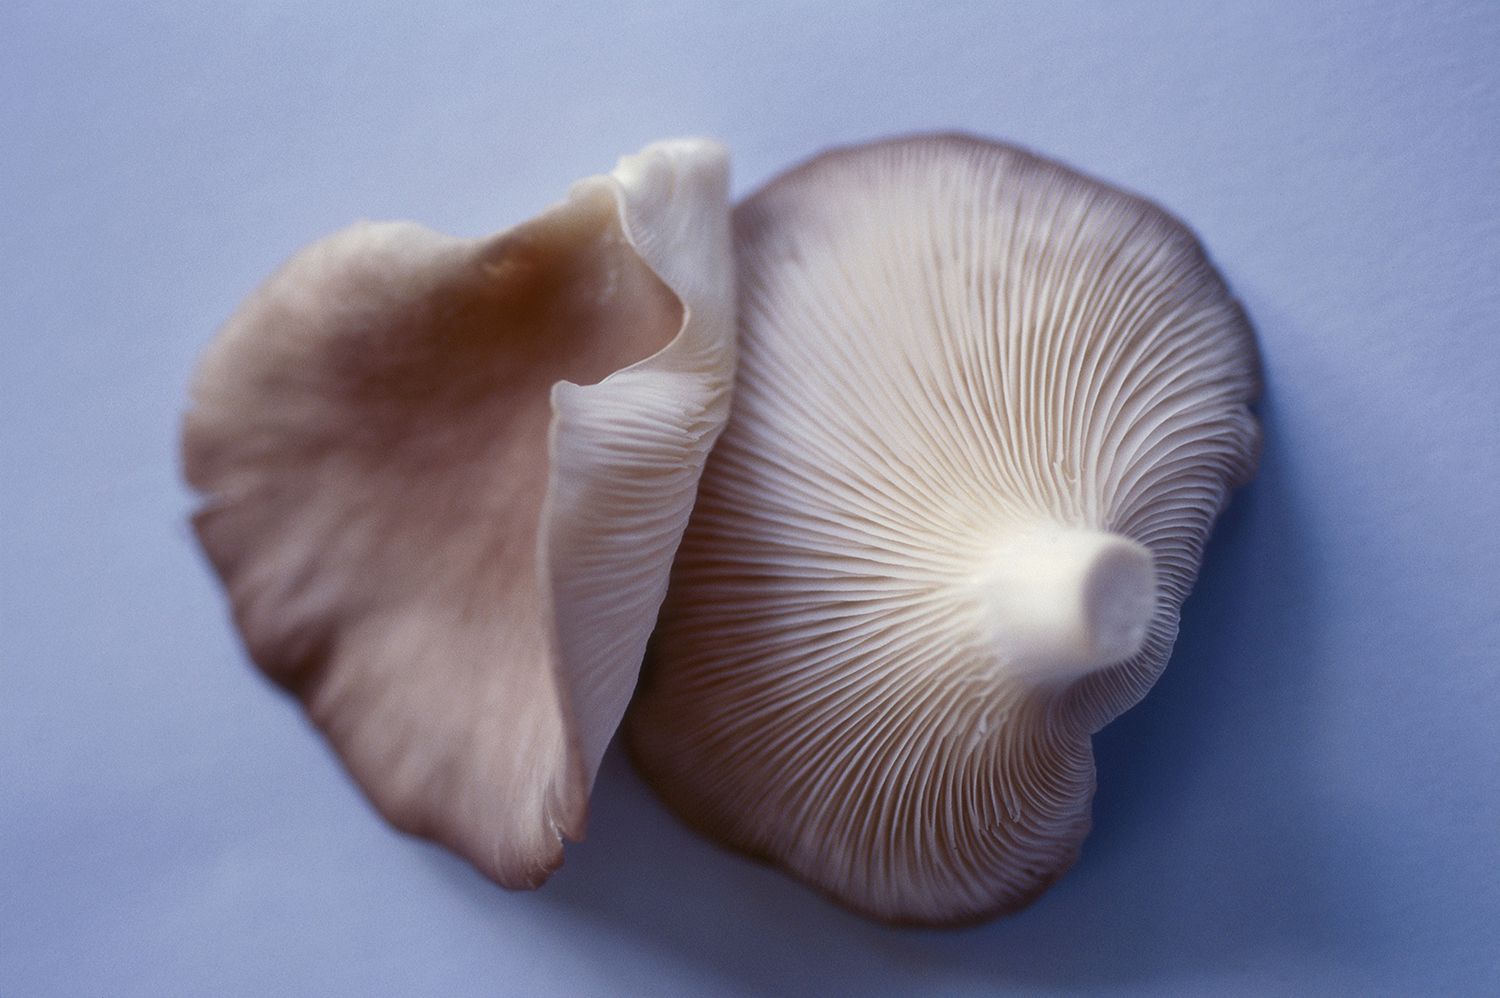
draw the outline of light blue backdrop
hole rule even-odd
[[[923,993],[1482,993],[1500,978],[1500,155],[1500,4],[873,4],[584,5],[102,4],[7,3],[0,12],[0,858],[0,995]],[[173,442],[192,360],[237,301],[294,248],[357,217],[408,218],[473,236],[519,221],[652,138],[703,131],[730,143],[740,192],[827,144],[940,126],[1015,139],[1157,198],[1196,226],[1260,329],[1268,375],[1264,469],[1222,522],[1170,668],[1154,694],[1097,739],[1101,789],[1082,863],[1023,915],[959,933],[891,931],[846,915],[782,876],[701,842],[663,810],[619,757],[605,765],[588,840],[542,893],[505,894],[438,850],[394,835],[370,812],[296,711],[245,666],[214,583],[187,536]]]

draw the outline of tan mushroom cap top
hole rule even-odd
[[[457,240],[411,224],[359,224],[300,251],[238,310],[201,361],[182,435],[185,476],[204,499],[193,526],[224,583],[249,654],[265,673],[297,695],[374,804],[400,829],[437,839],[507,887],[537,887],[562,862],[562,837],[582,837],[593,776],[630,696],[706,456],[727,416],[734,361],[734,281],[727,197],[727,155],[716,142],[662,142],[575,186],[566,201],[513,230],[482,240]]]
[[[1258,392],[1258,358],[1247,320],[1189,231],[1151,203],[1012,147],[956,136],[925,136],[836,151],[779,177],[736,210],[740,353],[733,418],[709,460],[627,731],[634,758],[667,801],[707,834],[779,864],[851,907],[889,921],[934,924],[970,921],[1023,905],[1069,868],[1087,831],[1094,777],[1089,735],[1146,693],[1165,665],[1207,535],[1232,488],[1253,474],[1260,434],[1247,405]]]

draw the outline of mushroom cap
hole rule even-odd
[[[377,808],[399,828],[447,844],[506,887],[537,887],[562,861],[562,837],[582,838],[594,773],[630,698],[705,459],[727,416],[734,361],[734,296],[725,150],[709,140],[658,143],[572,188],[566,201],[512,230],[481,240],[456,239],[407,223],[356,225],[300,251],[239,308],[201,360],[182,434],[183,474],[203,498],[192,525],[228,593],[248,653],[265,674],[295,694]]]
[[[1209,529],[1233,488],[1254,473],[1260,437],[1248,404],[1258,392],[1258,358],[1248,321],[1188,229],[1151,203],[1014,147],[961,136],[920,136],[831,152],[774,180],[735,210],[740,350],[733,418],[710,458],[626,730],[633,757],[663,798],[707,835],[779,864],[851,908],[894,923],[957,924],[1017,909],[1070,867],[1087,832],[1094,777],[1090,735],[1145,694],[1165,665]]]

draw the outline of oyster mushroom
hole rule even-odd
[[[451,238],[411,224],[359,224],[300,251],[238,310],[200,362],[181,439],[185,477],[204,497],[193,527],[226,589],[248,653],[268,676],[297,695],[375,806],[400,829],[443,842],[508,887],[536,887],[562,862],[562,837],[581,838],[594,774],[629,699],[707,453],[726,419],[734,356],[733,283],[725,151],[712,141],[660,143],[573,187],[566,201],[510,231],[480,241]]]
[[[1247,406],[1258,391],[1258,359],[1249,323],[1191,233],[1157,206],[1019,149],[960,136],[922,136],[833,152],[777,178],[735,211],[741,349],[733,418],[710,458],[626,733],[634,759],[667,802],[709,836],[779,864],[851,908],[894,923],[953,924],[1013,910],[1039,894],[1074,862],[1087,829],[1095,779],[1089,736],[1144,695],[1164,668],[1212,521],[1258,460],[1258,426]]]

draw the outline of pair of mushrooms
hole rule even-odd
[[[574,186],[565,202],[497,237],[465,242],[410,224],[360,224],[302,250],[240,308],[202,359],[183,433],[185,476],[204,498],[193,525],[226,590],[250,657],[299,699],[377,808],[400,829],[443,842],[507,888],[536,888],[562,863],[562,840],[583,837],[589,793],[607,743],[622,723],[634,761],[669,805],[708,836],[779,864],[849,907],[890,922],[966,922],[1020,907],[1070,867],[1087,832],[1094,779],[1090,735],[1145,694],[1164,666],[1213,519],[1256,463],[1258,358],[1247,320],[1189,231],[1154,205],[1017,148],[960,136],[921,136],[830,152],[778,178],[730,212],[725,150],[706,139],[661,142]]]

